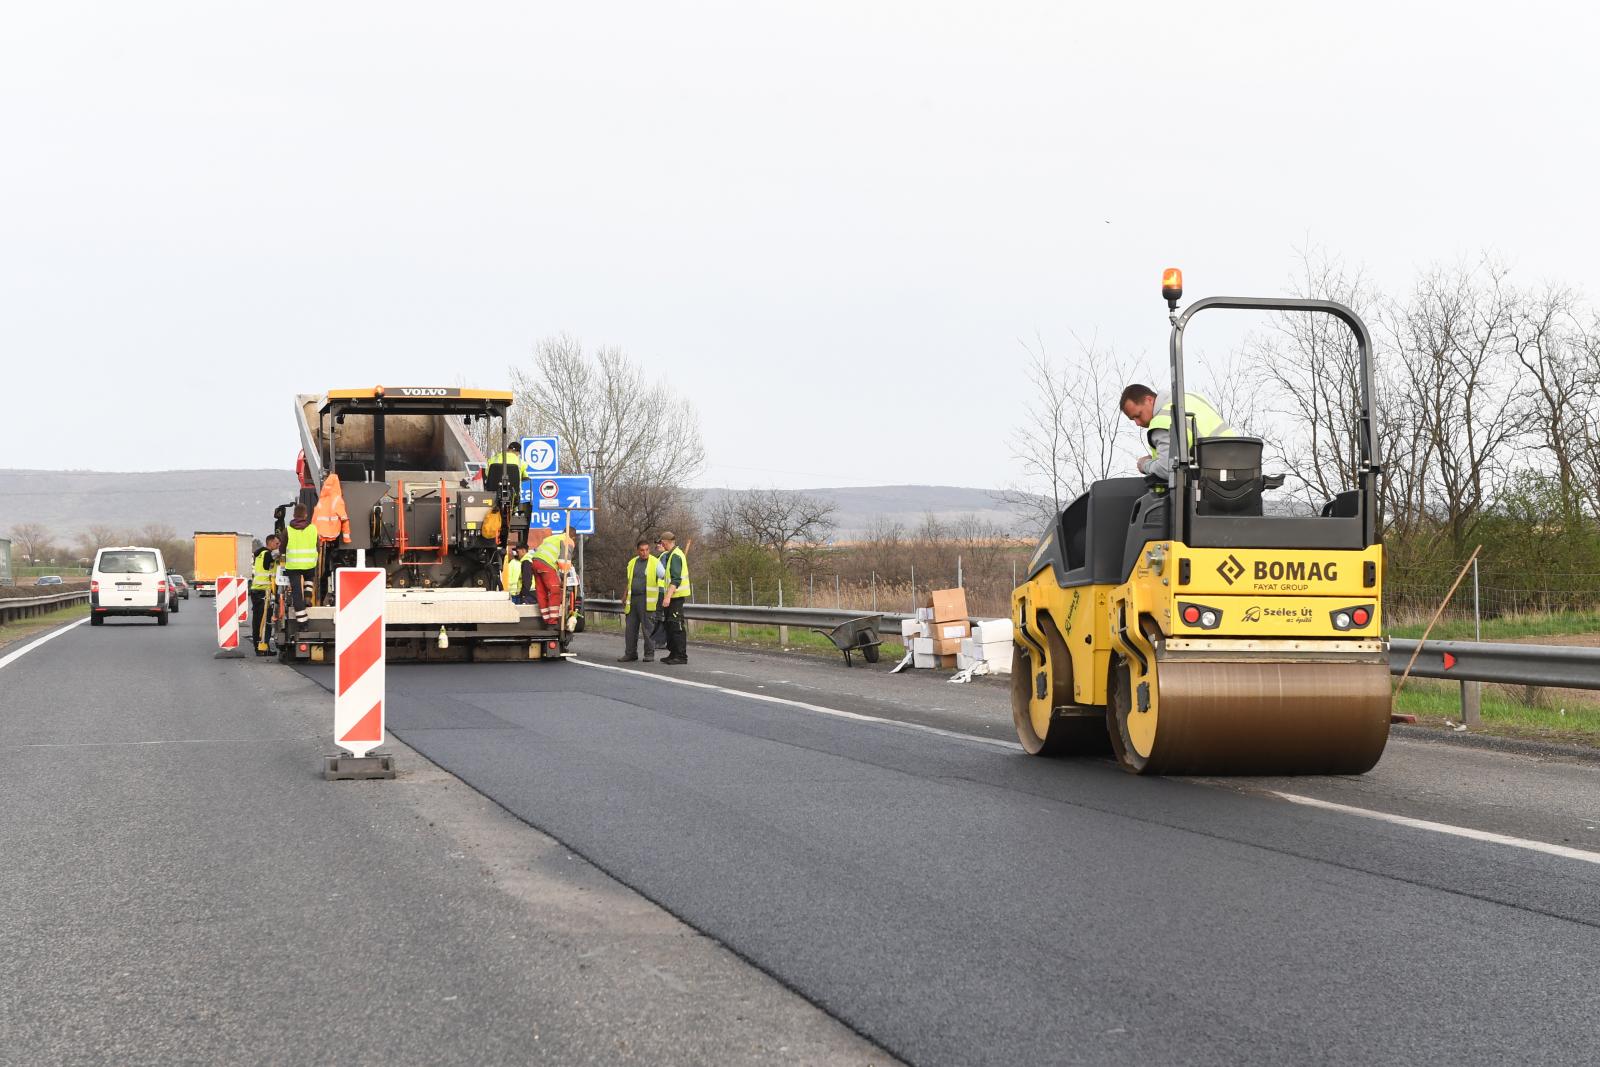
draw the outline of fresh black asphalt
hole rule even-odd
[[[848,719],[631,673],[567,663],[390,666],[389,726],[398,736],[490,797],[722,942],[900,1057],[917,1064],[1177,1063],[1595,1063],[1600,1052],[1592,1021],[1600,969],[1600,865],[1365,820],[1209,784],[1129,777],[1106,763],[1042,761],[990,744]],[[674,677],[717,681],[695,664]]]

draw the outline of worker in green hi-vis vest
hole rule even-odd
[[[653,639],[661,593],[666,584],[666,570],[661,560],[650,553],[650,541],[641,538],[636,545],[636,556],[629,559],[625,572],[624,592],[625,641],[624,654],[618,662],[634,662],[638,660],[638,644],[642,636],[645,662],[653,661],[656,646]]]
[[[295,621],[303,626],[308,620],[305,585],[314,581],[319,555],[318,533],[311,521],[309,510],[303,502],[297,502],[294,506],[293,518],[286,530],[286,543],[283,558],[283,566],[288,575],[291,600]]]
[[[1146,385],[1134,383],[1127,386],[1119,399],[1123,415],[1144,430],[1148,454],[1140,457],[1136,465],[1141,473],[1164,481],[1168,479],[1175,454],[1171,430],[1174,405],[1169,391],[1158,393]],[[1237,432],[1206,398],[1196,392],[1184,391],[1185,414],[1194,418],[1193,432],[1189,433],[1188,444],[1192,455],[1195,437],[1239,436]]]
[[[661,601],[668,643],[669,655],[661,662],[668,665],[681,665],[687,663],[685,627],[683,609],[692,592],[686,555],[682,548],[677,547],[674,532],[666,531],[659,535],[660,558],[667,570],[666,586]]]

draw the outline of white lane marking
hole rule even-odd
[[[1600,853],[1356,807],[1299,795],[1268,790],[1270,795],[1298,804],[1484,842],[1500,844],[1600,865]],[[576,665],[628,674],[639,678],[720,692],[753,700],[791,706],[839,718],[878,724],[923,732],[959,741],[987,745],[1012,751],[1020,751],[1018,743],[960,733],[935,727],[866,715],[761,693],[753,693],[697,681],[635,671],[609,665],[574,659]]]
[[[1594,864],[1600,864],[1600,852],[1596,852],[1410,817],[1351,806],[1305,796],[1273,791],[1272,795],[1293,803],[1387,822],[1397,825],[1485,842],[1515,847]]]
[[[205,739],[148,740],[115,742],[40,743],[36,743],[8,746],[0,746],[0,750],[14,750],[44,748],[89,747],[113,747],[188,744],[238,744],[261,743],[286,743],[319,740],[317,736],[310,737],[282,738]]]
[[[73,628],[89,621],[89,617],[85,617],[68,624],[37,639],[9,654],[0,658],[0,670],[19,659],[27,653],[60,636]]]
[[[1020,745],[1012,742],[972,735],[921,724],[862,714],[763,693],[755,693],[682,678],[671,677],[582,660],[576,658],[573,663],[581,666],[627,674],[637,678],[715,691],[762,702],[785,705],[839,718],[872,723],[922,732],[955,740],[1000,748],[1010,751],[1020,751]]]

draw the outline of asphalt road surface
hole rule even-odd
[[[0,1063],[769,1063],[1055,1064],[1060,1063],[1594,1063],[1600,1055],[1593,1019],[1600,968],[1600,796],[1596,765],[1397,739],[1375,772],[1361,778],[1168,780],[1131,778],[1106,762],[1030,760],[1013,744],[1003,685],[845,668],[834,660],[693,648],[690,667],[615,666],[616,639],[586,634],[569,663],[390,666],[390,725],[405,773],[394,783],[321,783],[315,768],[328,743],[330,670],[214,657],[207,601],[163,629],[142,622],[72,629],[0,669]]]
[[[1600,811],[1594,767],[1398,740],[1383,766],[1365,779],[1190,781],[1133,778],[1106,763],[1026,759],[1011,741],[1002,685],[952,686],[929,676],[846,670],[837,662],[697,649],[688,668],[614,666],[616,639],[582,640],[589,663],[390,667],[390,728],[434,761],[765,970],[897,1056],[917,1064],[1142,1063],[1595,1063],[1600,1047],[1591,1022],[1600,972],[1600,855],[1590,852]],[[1504,844],[1290,801],[1280,793],[1521,838]]]
[[[322,782],[319,759],[330,750],[331,706],[327,692],[273,660],[214,658],[211,600],[192,601],[165,629],[143,620],[77,626],[10,661],[18,646],[0,647],[0,1064],[27,1067],[50,1064],[882,1064],[894,1061],[820,1010],[398,744],[402,776],[391,782]]]

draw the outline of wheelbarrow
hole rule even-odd
[[[852,654],[859,651],[868,663],[879,662],[879,647],[881,642],[878,636],[882,615],[872,615],[847,621],[831,629],[811,628],[815,632],[828,637],[837,648],[843,652],[847,667],[853,666]]]

